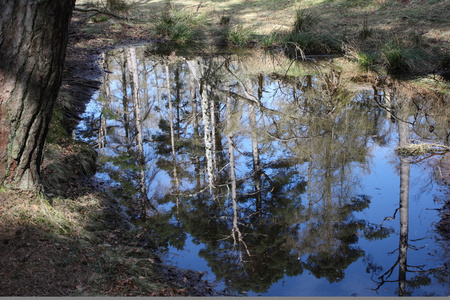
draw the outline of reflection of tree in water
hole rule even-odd
[[[412,294],[413,290],[431,284],[431,275],[444,285],[448,283],[448,273],[445,266],[426,270],[426,265],[413,266],[408,264],[407,255],[408,250],[421,250],[427,246],[417,247],[410,243],[409,235],[409,201],[410,179],[410,165],[415,162],[419,162],[436,154],[436,152],[431,155],[425,153],[425,158],[415,159],[406,155],[398,155],[398,165],[400,176],[400,193],[399,206],[395,211],[393,217],[386,217],[385,220],[389,218],[394,220],[398,211],[399,215],[400,228],[399,239],[399,248],[388,254],[392,254],[398,251],[398,257],[392,266],[386,271],[382,273],[382,267],[375,264],[372,259],[368,260],[368,269],[372,274],[372,280],[378,285],[373,290],[378,291],[385,283],[398,283],[397,292],[399,296],[407,296]],[[409,93],[409,95],[402,94],[399,90],[400,85],[391,84],[387,86],[381,86],[382,92],[380,96],[377,87],[374,87],[378,105],[387,111],[391,115],[391,119],[397,126],[399,140],[398,141],[399,149],[407,147],[411,144],[411,137],[414,133],[420,140],[427,140],[430,133],[441,137],[445,144],[447,127],[446,120],[426,109],[429,104],[429,99],[421,93]],[[397,265],[398,267],[398,279],[392,278]],[[407,273],[418,274],[408,279]],[[433,97],[432,100],[440,100]]]
[[[137,51],[138,61],[145,64],[131,69],[125,52],[115,58],[114,71],[107,77],[114,96],[105,101],[101,132],[110,132],[101,138],[108,156],[104,170],[108,170],[111,178],[120,184],[117,195],[128,197],[128,208],[136,209],[135,216],[143,215],[142,204],[173,203],[167,212],[152,212],[151,222],[140,223],[157,241],[160,246],[182,248],[188,232],[196,243],[202,243],[204,248],[200,253],[208,262],[218,279],[224,279],[232,290],[263,292],[285,276],[297,276],[307,269],[317,277],[336,282],[343,279],[345,269],[352,263],[362,257],[371,271],[381,272],[377,265],[355,245],[362,233],[366,239],[383,239],[391,233],[388,229],[357,219],[354,215],[368,207],[371,197],[360,194],[358,174],[367,170],[371,143],[385,144],[388,130],[383,123],[383,111],[372,104],[372,95],[367,92],[349,92],[338,71],[293,77],[270,74],[266,61],[261,66],[249,65],[226,56],[217,58],[197,57],[169,61]],[[256,76],[248,74],[259,68]],[[142,116],[139,123],[135,116]]]
[[[357,232],[366,228],[365,222],[353,218],[352,214],[367,207],[370,201],[366,195],[354,196],[353,182],[347,182],[352,172],[352,163],[364,164],[367,153],[368,133],[379,116],[374,109],[367,109],[361,102],[353,103],[349,101],[353,94],[340,87],[338,73],[327,74],[319,80],[324,80],[322,93],[309,91],[307,97],[303,95],[305,90],[274,82],[266,82],[262,76],[240,79],[238,69],[227,68],[235,82],[219,89],[233,91],[224,95],[227,100],[227,108],[238,100],[249,108],[248,120],[242,119],[237,133],[246,136],[252,141],[249,153],[239,149],[244,146],[235,142],[237,136],[230,131],[235,125],[227,123],[228,137],[228,146],[249,161],[246,174],[237,179],[237,209],[233,200],[233,174],[229,182],[231,191],[228,197],[223,189],[217,194],[224,196],[222,203],[203,201],[209,197],[196,197],[181,216],[184,224],[195,240],[206,245],[200,254],[208,261],[218,279],[225,279],[229,287],[238,291],[252,290],[256,292],[263,292],[286,275],[293,276],[300,274],[306,268],[318,277],[326,277],[332,282],[343,279],[343,270],[364,254],[361,249],[350,246],[358,241]],[[281,95],[269,100],[279,105],[278,111],[263,105],[268,105],[262,94],[265,87],[273,89],[275,84]],[[308,187],[309,209],[305,211],[302,198]],[[378,228],[367,226],[372,235],[382,236]],[[229,152],[230,166],[234,166],[233,152]],[[221,119],[232,120],[231,111],[227,109],[227,116]],[[288,150],[281,159],[280,146]],[[309,225],[308,230],[299,230],[303,223]],[[238,229],[240,238],[231,238]],[[304,253],[306,260],[298,259]],[[308,172],[301,172],[305,165]],[[292,114],[299,111],[305,112],[300,114]]]

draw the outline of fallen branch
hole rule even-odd
[[[83,9],[75,7],[74,9],[75,11],[84,12],[95,12],[103,14],[108,15],[115,18],[125,20],[129,18],[125,18],[110,12],[104,11],[97,9],[93,8],[89,9]]]

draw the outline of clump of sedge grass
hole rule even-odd
[[[264,48],[268,48],[272,47],[279,41],[279,37],[278,33],[274,32],[269,35],[265,36],[261,39],[261,43]]]
[[[424,60],[422,55],[424,55],[422,50],[418,48],[410,48],[402,47],[399,43],[391,41],[385,44],[381,51],[382,57],[384,61],[384,65],[390,74],[404,74],[419,69]]]
[[[284,42],[288,50],[295,51],[300,48],[304,54],[325,54],[340,50],[340,46],[336,39],[330,34],[319,29],[321,21],[320,17],[316,11],[312,9],[300,9],[296,11],[296,17],[292,31],[283,38]]]
[[[297,10],[296,11],[296,16],[294,24],[293,32],[298,33],[309,32],[313,30],[320,21],[320,17],[319,16],[314,10],[310,9],[299,9]]]
[[[249,42],[252,34],[252,32],[249,28],[245,28],[241,25],[238,25],[233,27],[226,31],[226,42],[229,44],[244,46],[245,45]]]
[[[362,71],[367,72],[370,70],[374,70],[375,69],[377,60],[379,55],[376,53],[363,53],[356,44],[350,43],[346,44],[342,47],[345,53],[345,56],[351,61],[353,61],[357,63]]]
[[[162,35],[167,38],[176,43],[184,44],[194,40],[195,33],[203,27],[206,23],[205,18],[194,13],[189,12],[183,9],[177,9],[171,6],[170,6],[167,11],[163,12],[159,18],[157,23],[155,27],[155,31],[157,35]]]

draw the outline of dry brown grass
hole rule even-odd
[[[404,49],[419,49],[418,61],[414,62],[413,71],[430,72],[441,67],[443,58],[450,56],[450,21],[447,14],[450,9],[450,0],[420,0],[398,1],[374,0],[346,0],[334,1],[312,0],[301,1],[295,0],[224,0],[220,1],[206,0],[170,0],[171,6],[199,15],[206,16],[209,30],[206,34],[211,38],[223,31],[223,18],[229,20],[228,27],[233,28],[239,26],[253,33],[252,39],[266,46],[269,42],[275,45],[283,43],[283,36],[291,32],[294,26],[298,10],[307,9],[316,11],[320,17],[320,21],[315,25],[314,32],[345,44],[352,43],[363,53],[381,53],[387,44],[397,44]],[[130,22],[111,19],[100,23],[90,22],[84,30],[113,43],[123,39],[124,31],[129,37],[138,35],[140,39],[150,39],[155,36],[153,28],[159,17],[167,8],[167,0],[125,0],[129,7]],[[100,2],[105,0],[78,0],[77,5]],[[414,52],[408,51],[407,59]]]

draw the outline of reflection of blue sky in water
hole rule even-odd
[[[399,182],[398,159],[394,151],[399,141],[395,127],[379,114],[378,130],[388,133],[385,137],[386,145],[380,146],[373,138],[374,131],[355,139],[352,134],[366,131],[357,126],[367,126],[364,117],[372,117],[378,108],[369,101],[373,94],[369,91],[362,91],[352,96],[352,100],[336,115],[329,113],[334,119],[331,127],[327,127],[328,117],[318,117],[310,122],[306,117],[313,109],[325,110],[330,103],[321,103],[316,94],[315,104],[305,104],[304,110],[292,111],[292,95],[299,97],[298,107],[303,107],[301,101],[310,91],[275,78],[266,74],[260,100],[268,110],[279,110],[288,115],[301,115],[301,119],[285,123],[281,118],[275,126],[268,114],[259,112],[256,117],[259,126],[263,120],[266,126],[257,128],[263,175],[264,201],[287,201],[298,220],[292,223],[266,208],[268,217],[285,222],[292,228],[298,226],[296,235],[291,236],[299,241],[286,255],[298,255],[301,262],[306,264],[308,259],[323,250],[327,241],[322,235],[340,233],[340,223],[365,221],[363,226],[384,224],[395,231],[387,237],[370,241],[364,238],[364,229],[356,230],[357,242],[345,242],[334,237],[331,243],[334,249],[347,245],[349,249],[362,250],[362,255],[343,269],[344,279],[331,283],[325,278],[316,278],[305,266],[302,274],[291,277],[284,274],[284,278],[272,284],[262,295],[273,296],[394,296],[398,284],[387,282],[376,293],[370,289],[378,285],[373,280],[380,276],[365,272],[369,262],[381,266],[384,272],[394,264],[398,255],[399,235],[399,213],[393,221],[384,219],[393,216],[399,204]],[[166,157],[158,154],[158,143],[151,140],[153,136],[167,134],[158,127],[159,119],[167,116],[164,64],[157,57],[149,56],[146,60],[146,81],[139,84],[143,110],[147,117],[143,120],[148,196],[154,204],[164,198],[166,203],[158,205],[159,212],[169,212],[174,206],[165,195],[174,192],[172,168],[157,170],[157,160],[162,157],[170,164],[170,146]],[[419,165],[411,164],[409,215],[409,238],[415,249],[408,249],[408,266],[426,265],[425,270],[442,266],[445,253],[436,241],[433,224],[438,220],[436,209],[443,205],[433,199],[441,197],[437,183],[429,184],[431,171],[425,162]],[[103,106],[107,108],[104,112],[114,117],[106,120],[107,131],[106,146],[101,153],[112,158],[119,155],[121,150],[131,151],[136,140],[126,140],[123,117],[122,73],[120,69],[120,54],[109,61],[111,99],[102,99],[102,103],[90,101],[85,115],[98,119]],[[243,113],[234,116],[239,123],[234,130],[236,173],[241,185],[238,190],[240,211],[243,215],[241,231],[254,226],[244,214],[252,211],[255,199],[250,196],[242,197],[253,192],[252,165],[252,137],[248,114],[248,102],[236,99],[236,109]],[[181,126],[177,133],[185,139],[181,142],[188,146],[195,138],[193,123],[189,118],[191,109],[189,83],[191,73],[185,60],[171,64],[172,100],[175,96],[175,76],[179,76],[180,105],[179,110]],[[208,245],[194,241],[190,232],[182,251],[169,246],[166,257],[180,267],[209,272],[204,278],[211,281],[215,279],[210,263],[198,256],[199,250],[208,251]],[[179,171],[186,171],[185,177],[180,176],[180,190],[192,195],[196,187],[194,172],[193,157],[184,146],[179,146],[182,152],[177,155]],[[361,211],[350,211],[342,221],[338,211],[358,195],[368,195],[371,205]],[[436,294],[444,295],[449,291],[431,275],[432,284],[417,289],[414,295]],[[113,177],[120,175],[121,169],[111,160],[97,176],[105,181],[114,181]],[[265,133],[279,127],[291,132],[280,137],[298,134],[300,138],[286,142],[278,141]],[[279,195],[270,190],[269,181],[282,175],[287,177]],[[223,152],[227,154],[226,129],[220,128]],[[318,235],[309,230],[310,222],[329,227],[328,232],[322,228],[317,228]],[[321,78],[315,75],[310,78],[313,89],[322,86]],[[221,102],[218,122],[225,122],[225,103]],[[228,80],[236,80],[225,72],[224,79],[216,82],[221,89]],[[197,106],[198,127],[202,126],[201,105]],[[318,139],[304,139],[301,134],[317,133]],[[236,82],[231,91],[237,94],[243,92]],[[88,129],[90,125],[85,121],[80,124],[80,131]],[[247,91],[256,98],[257,85]],[[132,104],[129,98],[128,115],[133,118]],[[395,280],[399,276],[396,268],[389,280]],[[275,161],[288,163],[283,167],[275,167]],[[303,242],[309,245],[311,253],[305,253]],[[193,202],[197,195],[180,200]],[[140,65],[140,78],[144,78],[144,67]],[[227,206],[224,215],[231,213],[231,204]],[[127,96],[131,96],[131,87],[126,86]],[[203,185],[207,180],[204,173],[201,180]],[[327,224],[326,216],[330,216],[332,224]],[[357,154],[351,153],[352,149],[364,152]],[[261,295],[250,291],[242,291],[252,295]],[[206,191],[199,194],[209,199]],[[242,77],[244,84],[252,80]],[[107,171],[116,171],[115,175],[108,175]],[[201,94],[196,86],[196,98]],[[202,170],[206,163],[202,157]],[[328,140],[329,130],[334,131]],[[251,245],[254,252],[258,245]],[[218,287],[225,288],[223,281]],[[327,212],[328,205],[334,209]],[[286,246],[281,243],[274,248]],[[200,133],[200,142],[205,137]],[[114,185],[121,188],[117,180]],[[308,182],[309,171],[312,181]],[[313,215],[307,215],[310,208]],[[189,221],[183,217],[180,222]],[[279,234],[286,234],[286,228]],[[197,213],[193,210],[186,215]],[[407,274],[409,278],[417,274]],[[188,58],[193,61],[199,58]],[[302,180],[305,184],[302,191]],[[177,74],[174,66],[178,66]]]

